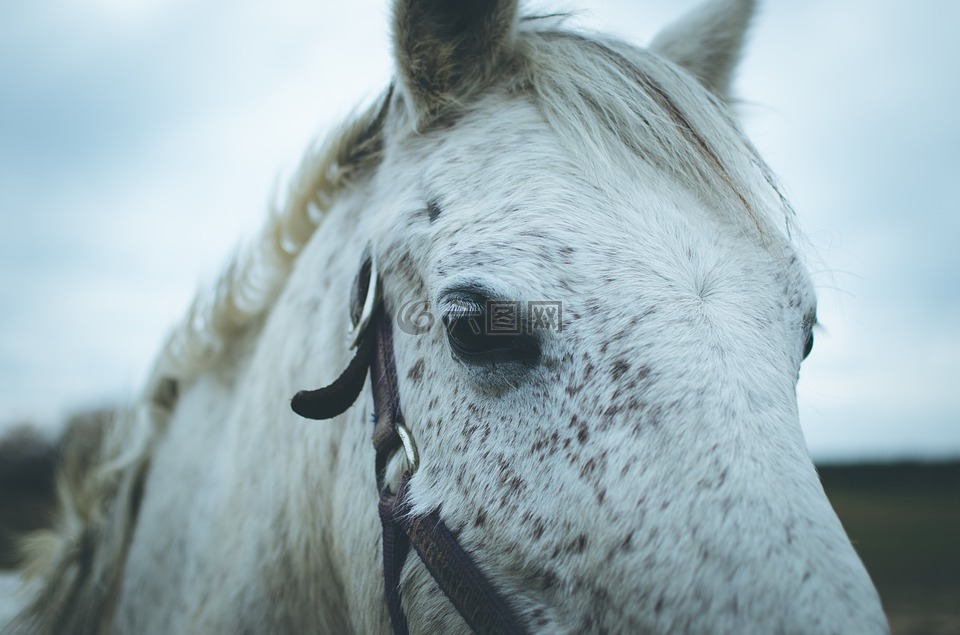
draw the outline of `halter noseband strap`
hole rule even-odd
[[[400,575],[411,546],[464,620],[477,633],[517,634],[526,633],[514,610],[478,567],[440,517],[439,510],[423,515],[413,515],[409,498],[409,484],[419,463],[416,449],[401,410],[390,321],[378,296],[379,279],[369,258],[358,276],[357,292],[353,296],[351,313],[355,326],[355,355],[342,375],[329,386],[317,390],[297,392],[290,405],[295,413],[310,419],[329,419],[343,413],[360,395],[368,368],[374,400],[375,423],[372,439],[376,454],[375,471],[380,497],[378,508],[382,526],[383,566],[385,598],[393,632],[397,635],[408,635],[408,627],[400,596]],[[395,494],[385,483],[386,462],[402,448],[407,455],[408,470],[404,473]],[[364,299],[363,307],[359,306],[359,297]]]

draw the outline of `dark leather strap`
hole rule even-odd
[[[380,498],[379,511],[382,527],[383,572],[385,598],[392,629],[394,635],[409,635],[408,625],[402,606],[400,596],[400,576],[410,548],[410,543],[398,520],[397,498],[385,492]],[[406,486],[404,481],[400,487]]]
[[[375,344],[369,371],[374,404],[375,422],[372,439],[375,451],[375,472],[378,491],[384,491],[384,478],[387,461],[402,447],[402,441],[397,431],[396,424],[405,424],[400,406],[399,389],[393,352],[393,341],[391,324],[381,305],[375,312],[368,330],[375,335]]]
[[[303,390],[298,392],[291,401],[291,408],[297,414],[303,417],[316,420],[326,420],[340,415],[355,402],[363,388],[367,371],[370,367],[370,360],[374,349],[375,335],[369,330],[360,337],[355,355],[344,372],[331,385],[315,390],[309,391]]]
[[[377,305],[366,331],[361,335],[355,356],[341,376],[332,385],[313,391],[299,391],[290,404],[296,413],[311,419],[328,419],[343,413],[362,392],[364,371],[369,369],[375,412],[375,424],[372,438],[376,453],[375,464],[376,483],[381,494],[378,507],[382,526],[383,568],[385,599],[394,635],[408,635],[409,630],[400,595],[400,576],[412,545],[429,572],[471,629],[478,633],[518,635],[526,632],[514,610],[483,573],[442,520],[438,510],[419,516],[411,514],[408,496],[411,474],[404,473],[395,495],[384,484],[387,461],[404,446],[396,426],[404,424],[395,364],[391,323],[381,303]]]
[[[407,623],[396,587],[406,554],[411,544],[438,585],[473,631],[477,633],[503,635],[521,635],[526,632],[513,609],[493,586],[471,557],[462,547],[436,511],[420,516],[411,514],[407,496],[409,476],[405,474],[395,496],[388,491],[382,494],[379,509],[384,531],[384,576],[386,597],[394,634],[401,635],[407,634]]]

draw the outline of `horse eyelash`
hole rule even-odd
[[[453,321],[468,317],[476,317],[484,313],[484,306],[478,301],[465,298],[455,298],[447,301],[443,303],[443,314],[445,319]]]

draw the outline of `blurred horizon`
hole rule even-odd
[[[270,3],[212,0],[40,0],[0,7],[0,381],[0,426],[30,419],[50,428],[74,411],[133,400],[166,333],[185,311],[197,288],[213,281],[232,249],[255,233],[303,151],[316,138],[387,85],[390,75],[387,1],[359,0],[347,6],[297,0]],[[821,296],[816,348],[802,369],[798,393],[804,434],[817,463],[960,458],[960,258],[960,191],[953,185],[960,167],[954,62],[960,51],[952,32],[960,4],[847,2],[766,0],[755,23],[737,82],[738,110],[748,134],[785,185],[797,212],[809,265]],[[663,26],[698,4],[697,0],[527,2],[528,7],[584,11],[575,22],[644,45]]]

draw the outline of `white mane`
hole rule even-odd
[[[266,223],[252,243],[233,257],[211,290],[199,293],[182,321],[171,332],[159,356],[156,370],[148,388],[153,392],[164,379],[188,380],[210,368],[228,350],[232,340],[244,333],[267,313],[286,283],[294,261],[318,228],[340,191],[349,186],[365,168],[378,160],[382,142],[381,130],[385,99],[375,104],[330,133],[322,144],[307,152],[290,185],[284,201],[270,210]]]

